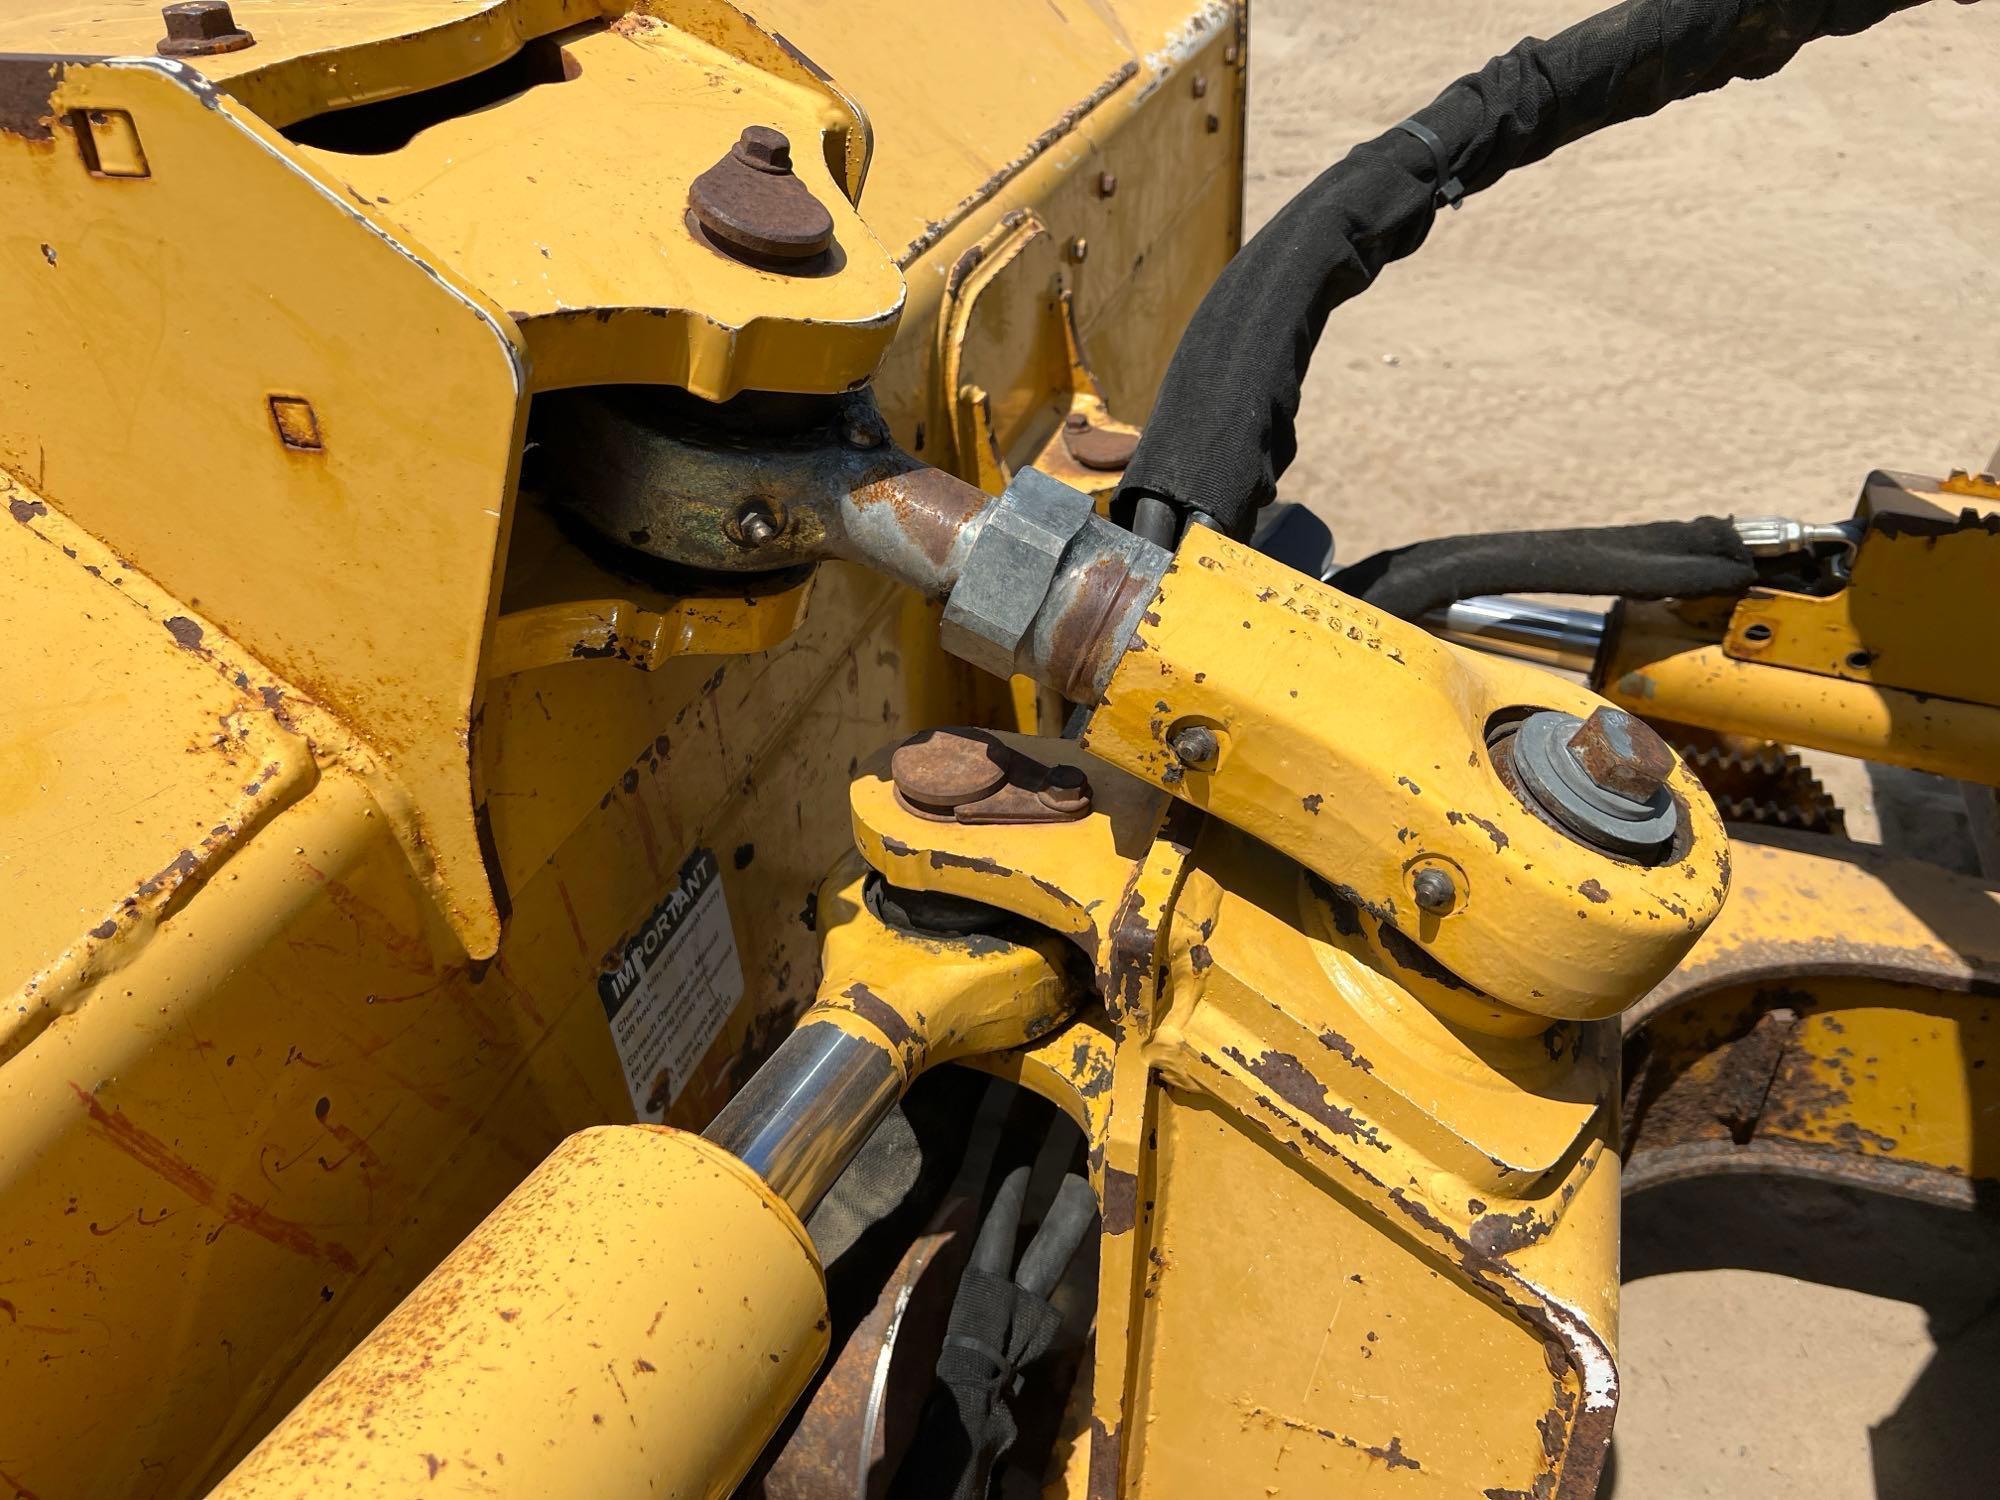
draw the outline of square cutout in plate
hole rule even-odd
[[[270,396],[269,406],[278,435],[286,447],[302,451],[323,451],[323,443],[314,410],[310,402],[304,398],[288,396]]]

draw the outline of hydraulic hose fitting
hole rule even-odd
[[[1019,472],[999,499],[988,507],[945,606],[941,639],[947,650],[999,677],[1028,674],[1076,701],[1093,702],[1103,689],[1171,559],[1169,552],[1095,515],[1090,498],[1031,468]]]

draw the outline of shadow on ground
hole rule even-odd
[[[1893,1409],[1870,1427],[1867,1445],[1876,1500],[1958,1500],[1992,1496],[2000,1469],[2000,1215],[1951,1209],[1802,1180],[1721,1177],[1662,1185],[1626,1200],[1623,1273],[1627,1284],[1670,1273],[1732,1269],[1774,1274],[1921,1308],[1935,1350]],[[1833,1322],[1794,1330],[1807,1361],[1786,1371],[1785,1378],[1810,1383],[1842,1381],[1841,1359],[1851,1348]],[[1599,1500],[1620,1500],[1615,1439]],[[1815,1433],[1789,1434],[1790,1445],[1802,1451],[1815,1445]],[[1698,1296],[1685,1307],[1690,1317],[1703,1315]]]

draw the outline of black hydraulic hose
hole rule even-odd
[[[1482,534],[1436,539],[1382,552],[1336,572],[1330,580],[1336,588],[1399,618],[1416,619],[1431,610],[1480,595],[1511,593],[1600,594],[1646,599],[1740,593],[1757,579],[1751,556],[1732,523],[1721,517],[1595,528]]]
[[[1628,0],[1547,39],[1530,38],[1453,84],[1407,123],[1355,148],[1300,193],[1238,253],[1207,294],[1180,342],[1120,492],[1120,505],[1143,521],[1159,517],[1158,500],[1182,516],[1204,512],[1234,536],[1244,536],[1296,453],[1295,423],[1303,377],[1331,310],[1365,289],[1384,266],[1421,246],[1445,193],[1476,193],[1505,175],[1591,133],[1742,78],[1768,77],[1816,37],[1854,34],[1922,0]]]
[[[1098,1212],[1096,1198],[1085,1178],[1071,1173],[1065,1177],[1041,1225],[1021,1259],[1013,1278],[1024,1290],[1040,1297],[1048,1297],[1070,1263]]]

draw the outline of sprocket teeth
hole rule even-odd
[[[1656,727],[1714,798],[1726,822],[1845,836],[1843,811],[1795,752],[1781,743],[1663,722]]]

